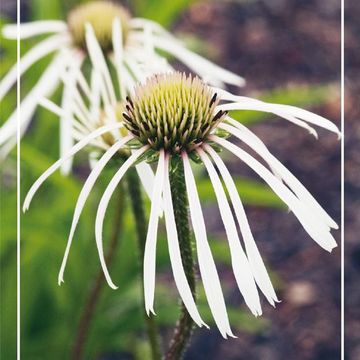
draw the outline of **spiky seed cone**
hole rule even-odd
[[[108,51],[112,49],[112,23],[115,18],[119,18],[121,23],[123,38],[123,42],[125,42],[128,31],[128,23],[130,16],[126,9],[119,5],[111,2],[103,1],[96,1],[85,4],[82,4],[73,9],[69,14],[67,21],[69,29],[72,35],[74,44],[86,51],[85,34],[85,24],[89,22],[92,26],[99,43],[103,51]]]
[[[139,85],[135,90],[135,97],[127,99],[126,110],[123,115],[125,125],[129,131],[135,135],[141,143],[150,145],[153,150],[165,149],[174,154],[184,149],[190,152],[204,141],[211,131],[222,119],[225,113],[221,111],[215,114],[215,108],[218,103],[217,95],[197,77],[188,76],[183,73],[175,72],[175,73],[156,75],[148,79],[144,85]]]

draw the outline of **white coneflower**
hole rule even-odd
[[[21,39],[26,39],[40,35],[50,34],[47,38],[41,41],[31,49],[20,59],[20,75],[24,74],[33,64],[49,54],[54,54],[53,59],[32,89],[23,100],[21,106],[21,133],[25,132],[37,107],[40,98],[51,96],[62,80],[64,84],[62,106],[65,116],[61,118],[60,133],[60,151],[61,155],[71,148],[73,141],[71,137],[70,125],[66,118],[72,114],[73,86],[78,82],[85,92],[87,90],[81,69],[88,54],[87,45],[93,48],[99,47],[111,61],[113,59],[120,75],[119,80],[124,91],[134,81],[143,81],[146,76],[171,69],[165,57],[160,55],[159,50],[172,55],[181,61],[205,80],[217,86],[226,83],[240,86],[245,82],[242,78],[228,71],[217,66],[188,50],[156,23],[143,19],[131,18],[127,11],[120,5],[104,1],[97,1],[81,5],[70,12],[66,22],[57,20],[39,21],[21,24],[19,30]],[[0,129],[0,156],[5,157],[16,141],[16,113],[15,111]],[[0,82],[0,101],[16,81],[17,69],[14,65]],[[10,39],[17,39],[17,25],[5,25],[3,29],[3,37]],[[61,168],[65,172],[70,171],[71,162],[67,162]]]
[[[137,148],[127,159],[109,183],[99,203],[95,225],[96,242],[101,264],[107,281],[112,288],[116,288],[105,264],[102,241],[103,221],[111,196],[128,169],[139,162],[156,161],[157,164],[144,257],[144,284],[145,304],[147,313],[153,312],[155,285],[156,246],[160,207],[164,210],[169,252],[173,274],[181,298],[190,316],[199,326],[206,325],[198,312],[184,269],[180,251],[182,245],[178,240],[177,224],[174,215],[176,198],[172,197],[171,175],[179,171],[183,171],[192,225],[195,237],[198,264],[207,299],[216,324],[224,337],[233,336],[230,326],[219,278],[207,239],[205,224],[191,164],[192,159],[203,164],[208,173],[214,189],[229,245],[234,275],[245,302],[255,316],[262,313],[257,286],[273,306],[278,300],[251,232],[246,215],[231,174],[218,153],[219,147],[230,151],[256,172],[288,206],[312,238],[326,250],[330,251],[337,245],[329,230],[338,226],[305,188],[269,151],[260,139],[248,129],[227,115],[229,109],[247,109],[271,112],[312,130],[307,123],[318,125],[339,134],[337,127],[328,120],[305,110],[290,106],[265,103],[257,100],[235,96],[204,84],[198,77],[193,78],[180,73],[156,75],[136,88],[134,96],[128,99],[123,122],[129,133],[110,148],[97,163],[88,178],[79,198],[78,205],[89,193],[93,184],[107,162],[118,149],[126,147],[131,142],[132,149],[137,142]],[[92,140],[104,133],[108,128],[97,130],[85,138],[67,154],[42,175],[33,186],[26,198],[24,205],[27,209],[34,194],[44,180],[64,162]],[[262,157],[269,166],[265,166],[246,151],[227,138],[232,135],[239,139]],[[227,191],[234,210],[233,214],[221,178]],[[237,229],[237,224],[243,239],[241,243]]]

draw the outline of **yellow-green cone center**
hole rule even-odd
[[[133,98],[128,100],[124,114],[124,122],[127,129],[137,137],[141,143],[150,145],[153,150],[165,149],[173,153],[177,153],[183,150],[191,151],[202,143],[223,117],[225,112],[220,111],[215,114],[215,108],[218,103],[218,99],[212,90],[198,78],[176,72],[171,74],[156,75],[147,80],[145,84],[137,87]]]
[[[72,10],[69,14],[67,21],[69,29],[72,35],[73,41],[76,46],[86,50],[85,31],[85,24],[90,23],[94,30],[97,39],[103,51],[108,51],[112,49],[112,25],[115,18],[119,19],[121,24],[123,43],[126,38],[128,31],[129,14],[124,8],[117,4],[104,1],[96,1],[80,5]]]

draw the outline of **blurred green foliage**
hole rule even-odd
[[[22,355],[24,359],[67,359],[74,341],[80,316],[96,274],[100,271],[94,236],[94,219],[97,203],[113,170],[108,170],[97,183],[80,220],[65,274],[65,284],[57,286],[57,276],[65,247],[75,203],[88,170],[83,164],[86,160],[85,154],[75,161],[76,175],[64,177],[57,173],[50,178],[36,196],[28,213],[21,217],[21,333]],[[94,358],[99,354],[125,351],[132,353],[137,359],[146,359],[149,350],[144,339],[141,300],[141,285],[138,272],[139,264],[132,215],[127,211],[119,246],[110,270],[119,288],[116,292],[105,285],[87,338],[85,358]],[[9,158],[1,165],[0,233],[1,237],[0,259],[1,321],[0,359],[15,359],[16,329],[16,159],[14,150]],[[34,123],[22,142],[21,149],[21,200],[37,177],[58,158],[58,125],[56,117],[45,110],[38,109]],[[173,326],[178,314],[177,295],[169,271],[169,263],[165,236],[161,230],[158,248],[157,264],[158,268],[156,298],[157,321],[162,330]],[[169,27],[193,1],[135,0],[131,4],[133,14],[151,18]],[[326,87],[294,87],[290,89],[278,89],[260,95],[263,100],[290,103],[296,105],[316,105],[329,99]],[[263,184],[250,179],[237,177],[236,184],[244,202],[248,205],[282,207],[281,201]],[[61,19],[69,8],[76,4],[75,0],[60,1],[32,0],[30,4],[29,19]],[[237,331],[262,332],[268,325],[264,319],[255,319],[247,310],[230,305],[229,312],[233,326]],[[1,47],[4,55],[1,59],[1,77],[16,60],[16,42],[1,39]],[[230,266],[226,240],[213,238],[210,242],[218,265]],[[49,59],[45,59],[33,66],[23,79],[21,87],[23,95],[31,88]],[[215,206],[214,198],[209,179],[199,174],[198,189],[205,206]],[[11,92],[1,104],[1,123],[15,108],[15,92]],[[241,122],[249,124],[266,119],[267,115],[249,112],[234,114]],[[201,286],[199,292],[199,304],[201,312],[208,323],[213,323]],[[105,241],[109,236],[114,207],[110,205],[105,228]],[[22,43],[22,53],[31,47],[35,40],[29,40]],[[225,284],[223,290],[231,290],[233,283]],[[1,25],[9,21],[1,18]]]

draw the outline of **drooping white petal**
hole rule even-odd
[[[76,107],[78,108],[78,112],[81,112],[82,116],[82,117],[85,121],[84,125],[87,125],[88,127],[92,127],[92,115],[87,105],[85,104],[84,99],[77,88],[75,88],[74,97],[74,107]]]
[[[22,23],[19,27],[19,31],[20,39],[24,39],[39,35],[41,34],[67,32],[67,25],[65,22],[57,20],[47,20],[45,21],[35,21],[27,23]],[[18,28],[17,24],[8,24],[3,27],[2,32],[4,38],[16,40],[18,35]]]
[[[58,116],[63,116],[64,112],[63,109],[56,104],[52,101],[45,97],[40,99],[39,98],[38,105],[41,106],[46,109]]]
[[[103,155],[96,163],[86,181],[83,186],[77,201],[75,208],[70,231],[66,248],[64,256],[58,277],[58,281],[59,285],[64,281],[63,276],[69,253],[73,238],[76,228],[78,222],[83,208],[90,193],[96,181],[104,168],[109,161],[116,153],[120,149],[129,141],[133,138],[129,135],[112,145]]]
[[[237,100],[233,103],[222,104],[217,107],[218,110],[228,111],[231,110],[250,110],[266,112],[272,113],[279,116],[296,123],[300,126],[305,127],[316,136],[316,131],[314,134],[314,129],[307,127],[300,121],[302,120],[324,128],[339,135],[340,135],[340,132],[336,125],[327,119],[313,113],[309,111],[292,106],[288,105],[284,105],[268,103],[262,101],[249,98],[245,97],[236,97]],[[294,118],[298,120],[294,122]]]
[[[60,73],[64,70],[65,65],[63,56],[59,55],[58,57],[57,55],[44,72],[38,81],[21,103],[21,126],[20,131],[22,136],[28,127],[37,106],[39,100],[44,97],[51,95],[58,85]],[[2,126],[0,129],[0,147],[11,138],[16,137],[17,125],[17,115],[18,109],[16,109]]]
[[[77,76],[77,82],[82,90],[88,98],[89,99],[91,99],[91,90],[88,83],[83,74],[81,70],[80,69],[77,73],[76,78]]]
[[[16,136],[13,137],[8,139],[0,148],[0,162],[5,160],[6,159],[8,155],[15,146],[17,142]]]
[[[113,63],[116,69],[117,77],[120,93],[120,98],[125,99],[126,97],[126,93],[125,88],[122,77],[123,73],[122,69],[123,59],[123,37],[121,23],[119,18],[114,18],[112,26],[112,39],[114,54],[114,61]]]
[[[253,157],[237,146],[224,139],[212,135],[208,138],[217,143],[231,152],[243,161],[256,172],[259,176],[263,178],[273,190],[293,212],[310,236],[323,248],[330,252],[333,248],[337,246],[336,242],[330,233],[330,228],[325,224],[318,221],[299,200],[292,191],[288,188],[265,167]]]
[[[72,110],[74,118],[75,119],[77,120],[76,123],[82,127],[90,132],[94,130],[94,128],[93,123],[91,119],[91,115],[86,112],[84,112],[77,102],[74,101],[72,105]],[[74,120],[73,122],[73,126],[75,126],[75,122]]]
[[[138,62],[133,60],[130,54],[126,54],[126,56],[124,59],[124,61],[128,67],[131,72],[132,75],[135,80],[142,83],[146,80],[146,75],[144,71],[140,67]]]
[[[120,97],[121,99],[125,99],[127,95],[133,95],[134,91],[135,83],[133,76],[130,72],[126,65],[127,61],[126,61],[128,50],[123,54],[123,60],[121,64],[120,64],[116,61],[115,57],[110,55],[109,57],[116,69],[116,67],[118,67],[117,72],[120,84],[119,83],[120,89]]]
[[[338,226],[336,223],[326,212],[300,181],[277,159],[270,152],[262,141],[257,136],[244,126],[237,126],[236,121],[230,123],[238,128],[235,128],[226,124],[221,124],[220,127],[229,132],[245,143],[262,156],[264,160],[268,162],[271,167],[284,181],[293,191],[299,199],[307,204],[311,210],[318,216],[320,221],[324,221],[329,226],[338,230]]]
[[[137,63],[140,67],[144,75],[148,77],[155,73],[166,73],[171,72],[175,69],[168,63],[167,59],[161,56],[157,52],[148,53],[145,59],[144,54],[139,48],[133,48],[129,47],[127,50],[126,55],[127,62],[133,62]]]
[[[195,181],[187,154],[183,151],[182,156],[184,166],[185,180],[189,204],[190,214],[195,236],[199,267],[207,299],[216,324],[221,334],[225,339],[228,335],[234,338],[230,325],[227,313],[226,306],[219,278],[207,238],[205,224]]]
[[[174,38],[170,39],[163,37],[154,36],[153,38],[154,46],[158,49],[165,51],[177,58],[192,70],[203,77],[206,77],[209,82],[217,86],[216,81],[220,81],[229,84],[238,86],[242,86],[245,84],[245,80],[241,77],[216,65],[204,58],[190,51],[183,46]]]
[[[154,304],[155,283],[156,265],[156,251],[157,233],[159,217],[158,215],[160,210],[162,197],[164,178],[164,170],[165,166],[164,159],[165,155],[164,150],[160,150],[159,158],[151,199],[151,209],[146,240],[144,254],[143,278],[144,280],[144,292],[145,308],[148,316],[150,312],[155,313],[153,308]]]
[[[74,139],[74,140],[78,139],[80,140],[85,136],[95,130],[84,126],[82,123],[78,122],[75,118],[71,117],[69,118],[73,124],[73,128],[71,134]],[[65,113],[63,109],[59,106],[50,100],[46,98],[43,98],[39,100],[39,105],[55,114],[56,115],[60,117],[64,117]],[[74,115],[78,116],[77,115],[76,108],[74,108]],[[95,139],[93,143],[95,144]]]
[[[115,122],[117,121],[117,117],[115,113],[115,106],[110,103],[110,99],[108,98],[108,94],[106,90],[106,85],[102,78],[100,76],[99,81],[100,90],[101,100],[102,98],[104,104],[103,109],[106,115],[104,121],[107,122]],[[122,137],[118,131],[114,131],[113,130],[112,135],[116,140],[118,140]]]
[[[112,130],[120,128],[123,126],[121,123],[117,123],[113,124],[107,125],[98,129],[91,133],[76,144],[73,147],[67,154],[58,160],[43,173],[35,182],[30,189],[25,199],[23,207],[23,211],[28,210],[32,199],[36,192],[44,181],[61,166],[61,164],[69,158],[75,155],[79,151],[86,146],[93,140],[102,135]]]
[[[86,42],[90,58],[93,65],[101,74],[104,80],[107,91],[112,105],[116,105],[116,98],[109,71],[107,64],[100,46],[95,35],[93,28],[90,23],[85,24],[86,32]]]
[[[135,151],[135,152],[126,160],[113,177],[107,187],[100,201],[97,212],[96,216],[95,225],[95,234],[98,253],[102,269],[108,284],[111,288],[116,289],[117,287],[113,282],[108,271],[105,260],[103,249],[102,235],[103,225],[104,219],[108,205],[112,195],[122,178],[128,170],[136,161],[148,148],[148,146],[145,146]]]
[[[167,37],[170,39],[174,38],[170,32],[169,32],[159,24],[156,22],[148,19],[142,18],[131,18],[129,23],[131,28],[135,30],[136,29],[142,29],[142,30],[147,27],[150,27],[154,33]]]
[[[152,169],[150,165],[144,162],[140,163],[136,165],[136,170],[143,186],[145,191],[149,198],[151,198],[154,186],[154,174]]]
[[[167,154],[165,158],[164,185],[164,208],[166,228],[169,252],[171,265],[175,282],[181,298],[189,314],[197,325],[200,327],[204,326],[208,327],[203,320],[202,320],[197,308],[183,267],[175,219],[170,185],[169,176],[169,157]]]
[[[223,188],[220,180],[212,163],[206,153],[201,149],[196,149],[206,168],[213,186],[218,203],[221,216],[227,236],[229,244],[233,269],[236,281],[247,305],[255,316],[261,315],[262,313],[258,292],[256,286],[250,265],[242,247],[238,236],[235,222]]]
[[[145,51],[148,55],[152,56],[152,55],[154,51],[153,36],[152,31],[152,27],[147,24],[144,28],[143,30],[144,38]]]
[[[230,197],[243,238],[248,259],[256,281],[261,290],[266,297],[270,304],[274,305],[274,301],[278,301],[277,297],[266,269],[253,237],[244,208],[234,182],[229,171],[220,157],[208,144],[204,147],[214,161],[221,175],[228,190]]]
[[[68,72],[64,75],[65,79],[64,83],[64,87],[62,95],[62,101],[61,106],[63,110],[63,114],[60,118],[60,157],[63,157],[72,147],[74,143],[72,132],[72,119],[73,115],[74,95],[76,91],[76,76],[78,72],[81,67],[83,60],[83,56],[78,56],[74,53],[72,57],[72,61],[69,63],[69,68]],[[72,164],[72,157],[71,157],[61,165],[60,170],[63,175],[68,175],[71,170]]]
[[[100,114],[100,103],[101,99],[100,92],[100,76],[101,76],[97,70],[96,69],[92,69],[91,74],[91,90],[90,105],[90,109],[89,109],[91,116],[92,122],[96,122],[99,118]]]
[[[26,53],[20,60],[19,73],[19,77],[32,65],[40,59],[64,46],[69,42],[69,38],[65,35],[54,35],[42,41],[35,46]],[[15,64],[6,74],[3,78],[0,83],[0,101],[4,96],[11,88],[17,79],[17,64]]]

